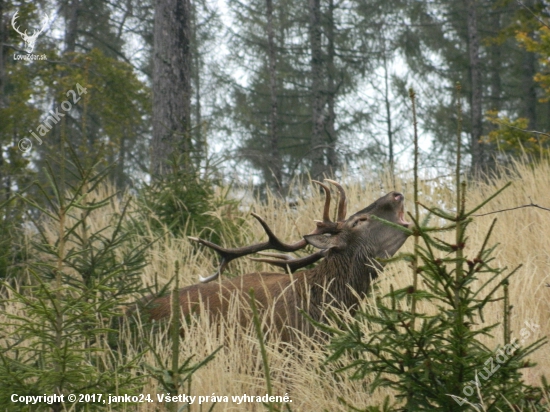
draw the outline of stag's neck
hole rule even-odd
[[[324,303],[331,303],[352,309],[356,307],[358,303],[358,296],[361,298],[367,294],[372,282],[377,276],[378,272],[381,268],[381,265],[366,254],[358,252],[357,254],[345,256],[329,256],[325,259],[317,266],[311,270],[307,277],[310,296],[310,307],[316,307],[320,306]],[[324,287],[331,295],[327,295],[324,289]]]

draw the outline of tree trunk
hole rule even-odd
[[[277,61],[275,40],[273,22],[273,5],[272,0],[266,0],[267,20],[267,27],[266,25],[268,44],[269,85],[270,87],[270,122],[269,127],[270,149],[270,156],[271,170],[276,186],[281,193],[282,191],[282,163],[279,150],[278,111],[277,86],[277,80],[276,61]]]
[[[320,0],[309,0],[309,15],[310,25],[309,30],[310,38],[311,58],[310,62],[311,66],[311,90],[312,124],[310,150],[311,170],[311,177],[318,180],[323,178],[323,176],[326,172],[324,157],[325,146],[323,137],[324,125],[324,116],[323,112],[324,106],[322,84],[323,86],[321,37]]]
[[[524,51],[523,62],[523,89],[525,93],[525,109],[524,116],[529,120],[529,128],[532,130],[537,130],[537,104],[538,100],[536,92],[536,84],[534,78],[536,71],[536,58],[534,53],[528,51]]]
[[[482,134],[482,84],[481,80],[480,51],[479,36],[477,24],[476,0],[465,0],[467,15],[467,23],[470,69],[471,90],[470,103],[471,131],[471,142],[470,147],[472,159],[472,169],[474,173],[478,173],[483,165],[484,158],[483,145],[480,141]]]
[[[189,160],[191,147],[190,140],[191,80],[191,66],[192,62],[190,38],[191,34],[191,9],[190,0],[155,0],[155,7],[153,59],[153,111],[152,115],[153,133],[151,148],[151,173],[156,174],[165,174],[169,171],[166,162],[170,159],[183,154],[183,167],[190,168]]]
[[[534,77],[536,73],[536,58],[534,53],[524,50],[523,53],[523,80],[522,78],[523,91],[525,94],[525,100],[524,104],[523,117],[527,118],[529,122],[529,128],[532,130],[538,130],[537,117],[537,105],[538,101],[536,91],[537,86]],[[527,10],[532,10],[538,8],[537,1],[531,0],[526,0],[519,5]]]
[[[191,8],[192,16],[192,46],[194,67],[193,70],[193,82],[195,98],[195,130],[194,134],[195,138],[195,153],[196,155],[195,164],[198,168],[202,161],[206,159],[207,153],[206,137],[203,132],[202,121],[201,88],[201,75],[202,65],[201,56],[199,55],[197,13],[197,7],[195,3],[195,6]]]
[[[334,18],[334,0],[329,0],[327,20],[327,27],[326,34],[328,43],[327,46],[327,68],[328,72],[327,81],[327,108],[326,131],[328,151],[327,155],[328,167],[328,173],[333,176],[339,165],[339,159],[336,151],[337,139],[335,128],[335,120],[336,116],[335,109],[335,98],[337,92],[335,82],[336,73],[335,60],[335,41]]]
[[[388,155],[390,174],[390,178],[393,185],[395,188],[395,177],[394,162],[395,164],[394,154],[393,129],[391,111],[391,105],[389,93],[390,93],[389,82],[389,73],[387,63],[387,54],[385,42],[385,38],[382,39],[384,45],[383,56],[384,80],[384,97],[386,113],[386,122],[388,141]]]
[[[502,107],[502,79],[501,74],[503,70],[502,55],[503,46],[500,44],[492,44],[489,48],[490,79],[489,96],[489,105],[488,109],[500,112]],[[493,142],[484,144],[485,160],[486,167],[491,170],[496,168],[495,157],[498,153],[498,146]],[[491,30],[491,36],[495,37],[499,35],[502,29],[501,14],[501,10],[494,7],[491,10],[492,14],[490,18]],[[498,129],[498,125],[488,125],[488,132],[494,130]]]
[[[7,35],[6,31],[7,23],[4,19],[4,0],[0,0],[0,109],[3,109],[7,107],[7,104],[5,96],[5,88],[4,90],[5,82],[5,59],[8,48],[3,45],[7,42]],[[0,167],[3,157],[0,152]]]
[[[73,0],[68,4],[68,8],[66,12],[65,27],[66,25],[65,34],[65,53],[71,53],[75,52],[76,47],[77,31],[78,26],[79,4],[80,0]]]
[[[5,29],[7,25],[4,20],[4,0],[0,0],[0,110],[1,110],[7,107],[7,103],[5,95],[5,54],[4,54],[7,49],[4,45],[7,41],[7,37]],[[0,147],[0,203],[9,198],[9,187],[5,187],[4,170],[4,160],[3,147]]]
[[[490,109],[493,110],[500,111],[501,107],[502,83],[501,76],[502,66],[501,45],[493,45],[490,50],[491,74],[490,97],[491,105]],[[500,30],[500,17],[496,12],[492,22],[494,30],[498,33]]]
[[[117,188],[122,189],[126,186],[127,182],[126,177],[125,170],[127,154],[126,143],[127,139],[126,135],[123,135],[120,140],[119,145],[119,149],[118,158],[116,161],[117,166],[115,178]]]

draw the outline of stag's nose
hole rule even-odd
[[[394,195],[394,199],[396,202],[400,202],[404,200],[404,195],[398,192],[394,192],[393,197]]]

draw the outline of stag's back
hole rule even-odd
[[[266,318],[264,323],[275,331],[283,332],[282,339],[289,341],[288,326],[309,333],[310,327],[301,314],[300,309],[308,307],[307,284],[307,277],[308,271],[302,271],[295,274],[261,272],[248,274],[220,282],[202,283],[196,284],[180,289],[178,295],[181,312],[184,318],[197,316],[202,312],[208,314],[213,324],[221,324],[224,320],[229,319],[229,312],[234,311],[241,326],[246,327],[250,324],[252,313],[250,305],[251,298],[250,290],[254,290],[254,297],[257,307]],[[148,320],[159,321],[171,316],[171,295],[164,296],[145,300],[144,307]]]

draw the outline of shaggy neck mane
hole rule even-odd
[[[358,300],[356,295],[363,296],[367,294],[373,279],[375,279],[381,266],[377,261],[373,261],[369,256],[372,256],[365,247],[357,249],[355,253],[330,253],[319,265],[312,269],[308,277],[308,286],[310,297],[310,308],[313,306],[322,306],[322,303],[331,303],[335,306],[339,306],[350,308],[357,305]],[[337,297],[338,301],[334,302],[334,297]]]

